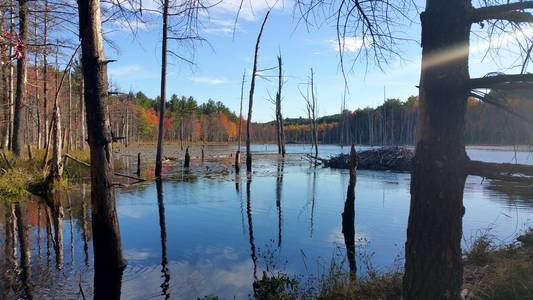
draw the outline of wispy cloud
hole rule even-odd
[[[272,0],[247,0],[243,1],[239,0],[226,0],[222,1],[212,9],[213,13],[235,18],[238,11],[239,13],[239,19],[247,21],[255,21],[261,18],[265,11],[267,11],[271,6],[275,9],[280,9],[291,6],[292,0],[284,0],[280,1]]]
[[[142,67],[140,65],[134,64],[136,65],[129,65],[117,67],[114,67],[110,66],[108,71],[108,75],[111,76],[116,77],[133,75],[142,71]]]
[[[210,19],[208,25],[202,30],[206,33],[216,34],[220,34],[224,35],[231,34],[235,31],[236,32],[242,32],[244,31],[239,24],[235,24],[234,20],[226,19]]]
[[[197,83],[212,85],[216,85],[225,84],[229,82],[227,79],[223,78],[207,76],[194,76],[190,78],[191,81]]]
[[[340,41],[340,45],[338,39],[328,41],[332,49],[336,51],[341,51],[341,49],[345,52],[356,52],[363,48],[367,47],[367,44],[363,38],[359,37],[345,37]]]

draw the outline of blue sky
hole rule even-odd
[[[242,73],[246,70],[248,80],[245,86],[245,104],[242,112],[246,114],[246,105],[256,37],[267,6],[263,0],[244,1],[236,31],[233,38],[233,22],[240,0],[227,0],[210,11],[202,20],[201,34],[209,43],[197,44],[194,50],[185,50],[185,56],[193,55],[196,65],[192,66],[169,56],[167,94],[193,96],[201,103],[211,98],[222,102],[238,113]],[[298,25],[293,10],[293,4],[280,2],[272,12],[265,29],[260,48],[259,69],[277,66],[276,57],[280,51],[283,57],[286,81],[284,88],[283,112],[285,117],[297,117],[306,115],[304,102],[298,90],[307,79],[311,66],[315,72],[315,80],[318,93],[319,115],[335,114],[340,111],[344,87],[344,82],[340,70],[336,31],[333,25],[325,22],[308,30],[304,25]],[[151,97],[159,96],[161,56],[161,22],[140,24],[135,36],[121,24],[107,26],[106,38],[113,40],[119,51],[107,47],[107,57],[119,60],[110,65],[108,73],[113,83],[123,90],[142,91]],[[385,86],[387,98],[398,98],[403,100],[418,93],[416,86],[419,79],[421,49],[418,45],[420,26],[415,23],[400,28],[404,36],[415,40],[411,42],[404,42],[399,49],[403,58],[394,60],[382,70],[371,64],[368,68],[362,63],[356,63],[348,78],[350,93],[347,99],[347,108],[351,110],[368,106],[374,107],[383,102]],[[258,79],[256,87],[253,121],[268,121],[274,118],[273,105],[267,100],[269,93],[275,95],[277,82]],[[500,70],[491,59],[482,60],[487,43],[478,38],[473,38],[471,52],[471,76],[482,76],[488,72]],[[346,40],[346,64],[351,65],[358,45],[357,38]],[[510,65],[510,59],[502,55],[498,60],[502,66]],[[181,51],[178,44],[171,42],[170,49]],[[502,44],[509,43],[504,38]],[[275,71],[265,73],[273,75]]]

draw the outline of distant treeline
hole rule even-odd
[[[366,108],[353,111],[346,110],[341,114],[325,116],[318,119],[318,134],[320,143],[329,144],[349,144],[353,143],[371,145],[415,145],[416,126],[419,104],[418,97],[412,96],[405,101],[397,99],[389,99],[376,108]],[[526,122],[492,105],[470,98],[467,104],[467,110],[465,140],[467,144],[530,144],[533,140],[533,125]],[[311,129],[309,120],[305,118],[289,119],[285,119],[287,143],[311,143]],[[533,102],[520,96],[501,93],[491,93],[497,100],[523,115],[533,119]],[[256,142],[275,142],[275,124],[271,122],[262,124],[255,124],[254,134]]]
[[[411,96],[405,102],[398,99],[389,99],[376,108],[366,108],[353,111],[346,110],[341,113],[317,118],[319,143],[326,144],[410,145],[415,143],[417,117],[419,108],[419,97]],[[238,138],[239,117],[221,102],[210,99],[201,105],[194,97],[172,95],[166,105],[165,124],[165,139],[186,142],[235,142]],[[492,105],[470,98],[467,104],[467,113],[465,138],[466,144],[531,144],[533,137],[532,125]],[[110,111],[112,127],[116,136],[128,137],[123,141],[154,141],[157,135],[157,126],[159,118],[158,105],[158,98],[152,99],[141,92],[110,97]],[[287,143],[311,143],[311,121],[306,118],[286,118],[284,122]],[[529,118],[533,119],[533,102],[524,96],[493,92],[491,95],[498,101]],[[252,141],[258,143],[276,143],[275,121],[271,122],[252,124]],[[242,136],[245,136],[245,126],[243,126]]]

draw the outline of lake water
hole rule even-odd
[[[123,250],[128,263],[123,275],[122,294],[123,299],[148,299],[155,298],[192,299],[209,295],[239,299],[248,298],[252,293],[252,283],[267,267],[305,277],[320,275],[333,260],[344,262],[346,254],[341,219],[349,176],[347,171],[313,167],[297,153],[308,153],[310,148],[304,145],[288,145],[288,156],[283,162],[270,156],[255,155],[253,179],[238,178],[232,173],[208,177],[195,177],[188,180],[179,180],[181,172],[175,172],[172,181],[165,181],[161,187],[162,197],[158,197],[158,189],[155,182],[118,191],[116,195]],[[30,225],[31,271],[27,281],[34,298],[58,298],[81,299],[81,290],[86,298],[92,296],[92,243],[90,235],[90,192],[87,185],[77,185],[61,201],[61,206],[36,199],[19,206],[26,224]],[[409,206],[409,174],[358,170],[355,199],[355,225],[358,274],[365,275],[368,257],[375,269],[386,270],[402,263]],[[503,243],[510,242],[522,230],[533,225],[533,188],[514,184],[485,181],[478,177],[469,177],[465,186],[464,246],[468,246],[472,238],[486,232]],[[3,277],[0,287],[0,299],[23,295],[21,280],[17,274],[21,267],[9,267],[8,262],[13,252],[6,248],[10,217],[17,209],[16,205],[2,203],[0,207],[1,269]],[[531,153],[510,151],[505,149],[469,148],[468,152],[472,159],[499,162],[515,162],[533,164]],[[348,147],[322,146],[319,151],[324,156],[349,151]],[[254,145],[255,152],[276,152],[275,146]],[[59,242],[52,237],[55,227],[61,233]],[[224,151],[223,146],[212,146],[207,151]],[[15,254],[17,262],[20,255],[18,248]],[[166,170],[174,172],[171,164]],[[47,233],[47,218],[50,225]]]

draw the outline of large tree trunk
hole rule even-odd
[[[169,2],[168,0],[164,0],[163,5],[163,26],[162,53],[161,78],[160,105],[159,127],[157,148],[156,157],[155,175],[157,178],[161,178],[162,164],[163,141],[164,135],[164,116],[166,96],[166,79],[167,71],[166,73],[167,63],[167,47],[168,37],[167,39],[168,31],[168,10]]]
[[[465,113],[468,93],[468,54],[470,27],[469,11],[471,6],[469,0],[453,0],[447,1],[427,0],[425,12],[421,15],[423,52],[420,85],[420,111],[418,120],[416,154],[414,161],[414,171],[411,183],[411,203],[407,233],[405,274],[404,279],[404,299],[459,299],[462,282],[461,237],[462,239],[463,191],[466,177],[464,167],[467,158],[464,142]]]
[[[17,61],[17,78],[16,93],[14,107],[13,132],[12,141],[12,150],[16,156],[20,156],[22,153],[24,142],[24,131],[23,121],[25,118],[25,110],[24,105],[26,94],[26,77],[27,59],[26,55],[27,51],[24,47],[21,50],[21,56]],[[18,0],[19,6],[19,37],[22,43],[26,45],[28,41],[28,13],[27,0]]]
[[[82,56],[83,74],[85,85],[84,94],[88,135],[88,143],[90,147],[91,171],[91,204],[92,226],[94,257],[94,298],[99,299],[107,298],[116,299],[120,298],[121,277],[125,262],[123,258],[118,220],[116,210],[115,195],[112,187],[113,171],[112,139],[106,104],[108,95],[107,74],[107,62],[105,58],[100,16],[100,0],[80,0],[78,3],[80,34],[82,49]]]

